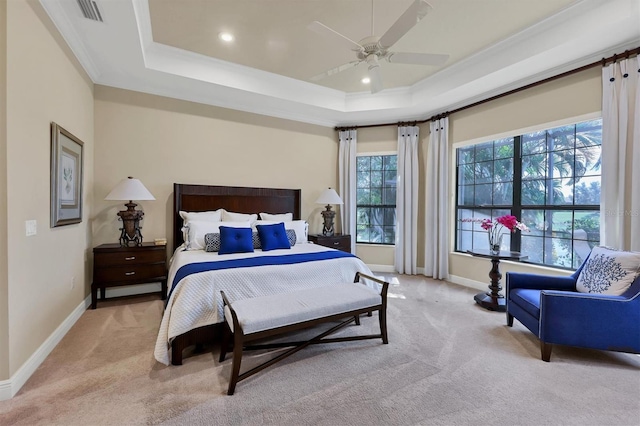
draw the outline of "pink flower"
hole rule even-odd
[[[483,229],[488,231],[489,230],[492,228],[493,224],[490,219],[483,219],[481,222],[481,226]]]
[[[507,228],[510,232],[514,232],[518,223],[517,219],[515,216],[511,215],[507,215],[499,217],[496,220],[497,223],[502,225]]]
[[[489,219],[467,218],[461,219],[462,222],[470,222],[479,223],[482,229],[488,231],[490,244],[492,245],[498,241],[503,229],[505,228],[509,230],[509,232],[515,232],[519,230],[523,232],[529,232],[529,228],[523,223],[518,221],[516,217],[512,215],[504,215],[495,219],[495,222]]]

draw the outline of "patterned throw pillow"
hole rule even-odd
[[[218,233],[209,233],[205,235],[205,251],[208,252],[218,252],[220,248],[220,234]]]
[[[640,253],[636,252],[618,251],[602,247],[594,247],[578,277],[576,286],[577,292],[619,295],[624,293],[640,273]]]
[[[254,249],[261,249],[261,243],[258,232],[253,232],[252,235],[252,237]]]
[[[297,240],[297,235],[295,230],[293,229],[287,229],[286,231],[287,237],[289,241],[290,246],[292,247],[296,244]]]

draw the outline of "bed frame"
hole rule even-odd
[[[214,210],[222,208],[232,212],[245,213],[258,213],[262,212],[276,214],[292,212],[294,220],[299,220],[301,212],[301,189],[282,189],[199,185],[174,183],[173,242],[174,250],[183,243],[183,236],[182,231],[183,221],[179,214],[180,211],[196,212]],[[172,365],[182,365],[183,350],[194,345],[201,349],[203,344],[208,343],[222,336],[222,323],[201,327],[175,337],[172,343]]]

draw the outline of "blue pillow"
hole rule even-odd
[[[245,253],[254,251],[252,237],[252,232],[251,228],[237,228],[222,226],[219,227],[220,237],[220,245],[219,254]]]
[[[291,247],[284,225],[284,223],[276,223],[278,224],[266,225],[258,225],[256,226],[261,245],[262,250],[266,251],[278,249],[290,249]]]
[[[291,247],[296,246],[297,238],[295,230],[291,229],[286,229],[285,227],[288,240]],[[253,242],[254,250],[262,248],[260,238],[258,232],[253,232]],[[206,236],[210,235],[218,236],[218,247],[213,250],[206,249],[206,251],[219,251],[219,234],[207,234],[205,237],[205,242],[206,244]]]

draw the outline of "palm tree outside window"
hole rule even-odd
[[[494,218],[511,213],[528,226],[532,232],[504,235],[503,246],[527,255],[530,262],[573,269],[580,265],[592,247],[599,243],[602,119],[597,119],[468,146],[456,150],[457,177],[456,218]],[[456,221],[456,251],[463,251],[489,247],[486,232],[475,223]]]

